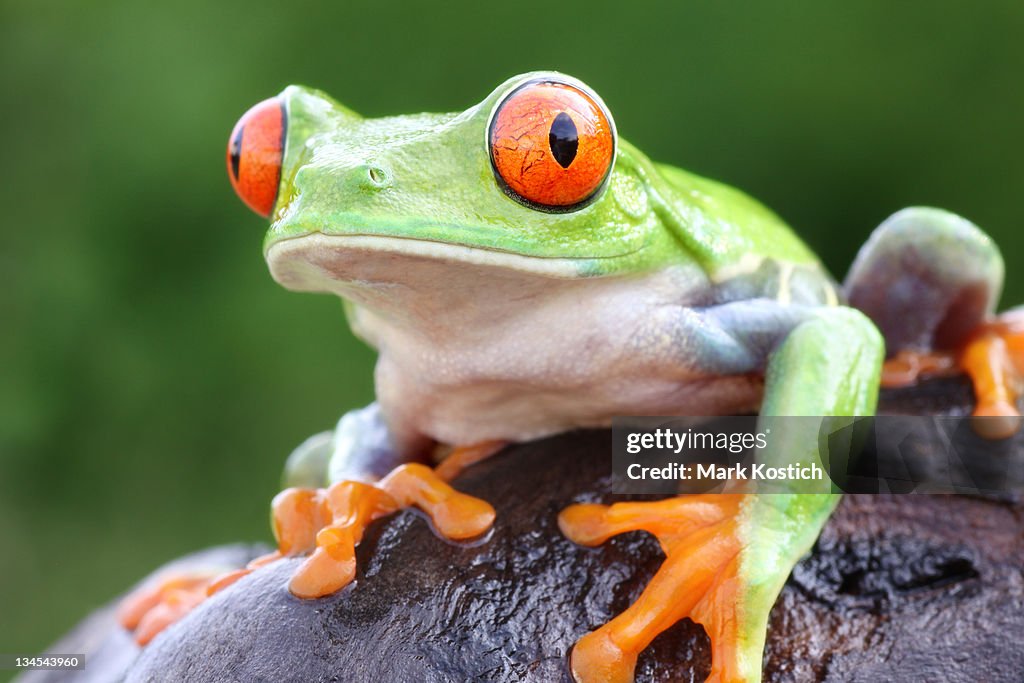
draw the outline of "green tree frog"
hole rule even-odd
[[[252,566],[290,555],[307,556],[289,586],[302,599],[334,593],[355,578],[355,549],[369,521],[409,505],[424,509],[440,534],[453,539],[476,538],[496,521],[490,504],[460,493],[448,483],[462,467],[495,451],[500,444],[534,439],[571,429],[607,425],[615,415],[702,415],[735,414],[845,416],[873,414],[886,356],[890,381],[911,381],[921,371],[958,364],[975,378],[980,414],[1016,416],[1016,388],[1024,363],[1024,315],[992,316],[1004,277],[1001,256],[991,240],[967,220],[937,209],[907,208],[883,222],[863,248],[841,287],[806,246],[774,213],[736,189],[651,160],[618,135],[610,111],[596,93],[578,80],[550,71],[511,78],[466,112],[365,119],[316,90],[293,86],[246,112],[229,139],[228,172],[236,191],[250,207],[271,220],[263,249],[272,276],[288,289],[339,295],[355,333],[378,350],[375,405],[345,415],[333,432],[310,439],[293,454],[285,471],[289,487],[274,500],[274,527],[280,550]],[[561,529],[573,541],[593,546],[618,533],[640,529],[656,534],[666,553],[664,564],[633,606],[578,641],[568,662],[578,683],[631,681],[637,656],[660,632],[686,616],[703,625],[712,641],[712,681],[758,681],[769,611],[796,561],[809,550],[838,500],[832,493],[763,495],[735,493],[567,508],[560,516]],[[214,591],[237,579],[245,570],[217,579],[151,587],[126,602],[121,617],[143,642],[191,606],[167,607],[172,589]]]

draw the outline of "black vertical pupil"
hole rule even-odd
[[[230,157],[232,173],[236,181],[239,179],[239,173],[240,159],[244,129],[242,125],[230,143]]]
[[[564,168],[568,168],[575,158],[578,150],[578,131],[570,116],[566,112],[561,112],[555,118],[552,123],[549,134],[549,145],[555,160]]]

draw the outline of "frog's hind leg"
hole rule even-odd
[[[894,215],[881,224],[861,250],[843,286],[849,303],[869,316],[885,336],[888,359],[883,372],[884,386],[903,386],[915,383],[920,376],[965,371],[973,381],[977,400],[975,415],[1014,419],[986,424],[984,429],[993,436],[1007,436],[1016,430],[1024,357],[1023,312],[1010,312],[995,318],[993,314],[1003,285],[1004,267],[1000,253],[991,239],[972,223],[954,214],[932,208],[908,208]]]
[[[1002,288],[1004,268],[1000,253],[991,239],[972,223],[952,213],[933,208],[913,207],[896,213],[881,224],[861,249],[844,282],[844,292],[849,304],[865,313],[883,333],[889,358],[906,349],[921,351],[952,351],[962,346],[973,331],[993,314]]]

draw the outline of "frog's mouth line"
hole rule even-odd
[[[316,280],[322,281],[325,276],[336,281],[359,279],[355,273],[361,264],[374,255],[380,255],[392,259],[405,257],[427,261],[457,263],[528,273],[543,277],[558,279],[574,279],[587,275],[586,263],[617,258],[623,255],[594,258],[589,256],[576,258],[532,256],[505,251],[416,238],[358,234],[330,235],[320,232],[277,240],[266,249],[265,257],[273,277],[286,287],[297,288]]]

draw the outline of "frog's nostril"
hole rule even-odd
[[[372,185],[379,187],[385,187],[389,182],[389,176],[385,170],[377,166],[369,165],[367,168],[368,177]]]

